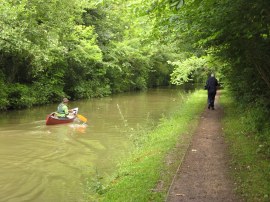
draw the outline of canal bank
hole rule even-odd
[[[100,181],[96,181],[96,184],[91,185],[93,189],[89,188],[88,200],[93,201],[164,201],[165,198],[173,177],[177,168],[182,161],[197,125],[201,114],[205,108],[206,104],[206,92],[202,90],[189,94],[186,100],[170,117],[161,119],[159,124],[154,130],[148,131],[141,134],[136,147],[130,155],[128,159],[122,161],[117,170],[114,174],[109,183],[105,184],[101,184]]]

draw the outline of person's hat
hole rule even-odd
[[[63,102],[66,103],[70,101],[66,98],[63,98]]]

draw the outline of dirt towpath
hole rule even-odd
[[[227,147],[224,140],[221,125],[221,119],[223,115],[223,109],[218,103],[220,94],[218,91],[216,98],[215,110],[207,109],[202,114],[201,119],[185,157],[174,178],[167,197],[167,202],[191,201],[194,202],[225,202],[234,201],[232,202],[240,201],[235,195],[233,191],[234,189],[234,184],[231,180],[228,172],[229,168],[229,163]]]

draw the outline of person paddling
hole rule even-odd
[[[68,105],[69,100],[67,98],[63,98],[63,101],[59,104],[57,108],[57,112],[55,113],[57,113],[57,117],[60,118],[68,118],[67,116],[70,114],[68,113],[73,111],[71,110],[69,110],[67,105]]]

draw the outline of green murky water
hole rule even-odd
[[[184,92],[176,89],[157,89],[144,92],[127,93],[104,98],[69,103],[70,108],[75,107],[79,107],[79,113],[88,118],[87,127],[78,122],[67,124],[48,126],[45,125],[45,119],[46,115],[55,110],[58,105],[52,105],[19,111],[13,111],[2,113],[0,121],[0,201],[11,202],[32,201],[47,202],[65,202],[84,201],[85,184],[86,176],[95,178],[96,172],[103,176],[108,176],[113,172],[118,161],[128,153],[132,143],[129,137],[131,131],[136,131],[138,127],[147,127],[147,124],[157,123],[160,118],[173,112],[176,108],[181,107]]]

